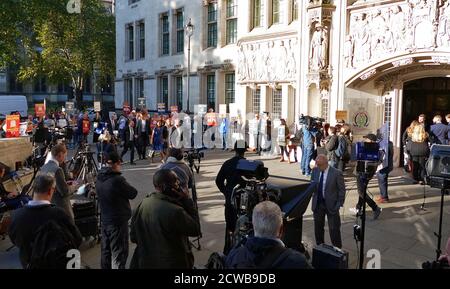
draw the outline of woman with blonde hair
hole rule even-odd
[[[410,125],[410,126],[407,127],[402,136],[402,140],[404,157],[404,168],[406,172],[411,172],[412,170],[412,160],[411,155],[408,149],[408,144],[411,140],[411,137],[415,126],[419,125],[419,123],[417,120],[413,120]]]
[[[424,184],[425,170],[425,164],[430,152],[428,141],[428,133],[426,133],[424,126],[420,125],[416,125],[412,130],[411,139],[408,143],[408,150],[411,156],[413,164],[413,177],[415,181],[421,183],[419,184]]]

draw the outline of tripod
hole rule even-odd
[[[192,181],[192,189],[191,187],[192,192],[192,196],[193,202],[198,214],[198,205],[197,200],[198,200],[197,196],[196,185],[193,168],[194,167],[190,166],[193,176]],[[202,234],[200,230],[200,235],[195,238],[192,240],[190,240],[191,245],[196,249],[198,250],[202,250],[201,249],[200,239],[202,238]],[[194,243],[196,242],[197,244],[195,245]]]
[[[450,187],[450,179],[443,178],[439,177],[431,177],[429,178],[431,187],[440,188],[441,190],[440,216],[439,221],[438,233],[434,232],[434,234],[437,238],[436,261],[438,261],[442,252],[441,249],[442,230],[443,214],[444,200],[444,196],[446,192]]]

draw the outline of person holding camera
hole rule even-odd
[[[365,203],[372,209],[373,213],[373,218],[374,220],[378,219],[382,211],[382,210],[371,197],[367,195],[367,190],[369,179],[365,174],[357,173],[356,170],[357,169],[355,166],[355,172],[354,172],[357,177],[357,188],[359,197],[358,202],[355,208],[349,209],[359,217],[362,213],[362,207],[364,203],[364,194],[365,196]],[[369,134],[363,137],[365,142],[377,142],[377,137],[373,134]],[[386,185],[386,197],[387,195],[387,183]],[[385,180],[383,176],[383,181]],[[387,182],[387,175],[386,180]]]
[[[328,158],[324,155],[319,155],[316,159],[316,168],[314,168],[312,172],[311,181],[316,183],[318,186],[316,191],[312,199],[312,209],[314,217],[314,223],[316,244],[319,245],[324,243],[324,236],[325,216],[327,217],[331,241],[334,247],[342,248],[341,230],[340,232],[341,224],[339,209],[344,205],[345,199],[345,187],[344,178],[342,172],[328,165]]]
[[[248,238],[244,244],[233,249],[226,258],[225,265],[227,269],[310,269],[312,268],[303,254],[292,249],[286,248],[284,244],[281,240],[283,233],[283,221],[281,209],[277,204],[269,201],[264,201],[255,206],[252,213],[252,221],[254,232],[254,236]]]
[[[131,216],[131,210],[130,201],[136,197],[138,192],[133,186],[131,186],[121,174],[121,168],[122,164],[119,155],[115,152],[111,152],[108,156],[107,166],[99,172],[96,183],[96,192],[101,210],[101,269],[124,269],[127,261],[129,242],[128,221]]]
[[[235,230],[237,218],[237,213],[232,203],[231,197],[234,187],[239,184],[245,184],[240,175],[237,171],[237,167],[240,160],[245,159],[245,152],[247,148],[247,144],[242,140],[237,140],[234,146],[235,156],[224,163],[218,173],[215,182],[220,191],[225,197],[225,220],[226,224],[225,237],[225,243],[223,252],[226,256],[231,248],[232,243],[231,240],[231,236]]]
[[[131,231],[130,233],[131,241],[137,245],[130,264],[130,269],[192,269],[194,264],[194,259],[188,237],[190,236],[194,237],[200,235],[200,225],[197,211],[192,200],[186,192],[181,189],[179,181],[175,173],[170,170],[162,169],[156,172],[153,177],[153,182],[156,192],[149,194],[139,205],[133,215],[131,222]]]
[[[313,158],[315,151],[315,138],[317,133],[317,129],[313,127],[312,120],[309,116],[306,120],[306,124],[303,125],[302,130],[302,147],[301,170],[303,175],[307,177],[311,177],[311,169],[310,164]]]

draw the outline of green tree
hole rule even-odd
[[[81,13],[69,13],[67,9],[68,0],[7,0],[15,3],[6,7],[11,13],[11,19],[15,25],[11,25],[7,29],[2,28],[0,35],[7,34],[9,38],[4,48],[0,45],[0,60],[2,53],[7,61],[13,59],[16,55],[10,52],[10,46],[17,45],[17,38],[22,42],[18,51],[23,51],[24,57],[21,57],[21,65],[18,77],[22,80],[32,79],[40,75],[46,76],[50,82],[55,83],[63,81],[71,84],[74,89],[77,100],[81,100],[84,82],[86,78],[92,75],[94,69],[98,71],[100,85],[106,81],[106,77],[114,75],[115,69],[115,23],[114,16],[109,13],[100,0],[81,0]]]

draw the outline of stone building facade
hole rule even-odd
[[[300,114],[323,117],[334,125],[337,110],[340,116],[353,126],[356,139],[369,132],[374,132],[387,122],[390,128],[390,137],[396,149],[395,161],[400,162],[401,135],[406,126],[422,112],[431,118],[435,113],[450,113],[450,1],[444,0],[255,0],[180,1],[125,0],[116,2],[117,34],[116,108],[120,108],[125,99],[135,105],[138,97],[145,97],[149,109],[156,109],[157,103],[166,102],[166,107],[177,105],[185,111],[187,90],[187,38],[181,35],[189,17],[195,27],[191,40],[190,101],[192,112],[194,104],[206,104],[217,111],[220,104],[236,103],[243,115],[250,112],[271,112],[274,118],[285,118],[289,122],[295,122]],[[144,44],[136,45],[137,40],[143,40]],[[145,53],[136,57],[142,48]]]

